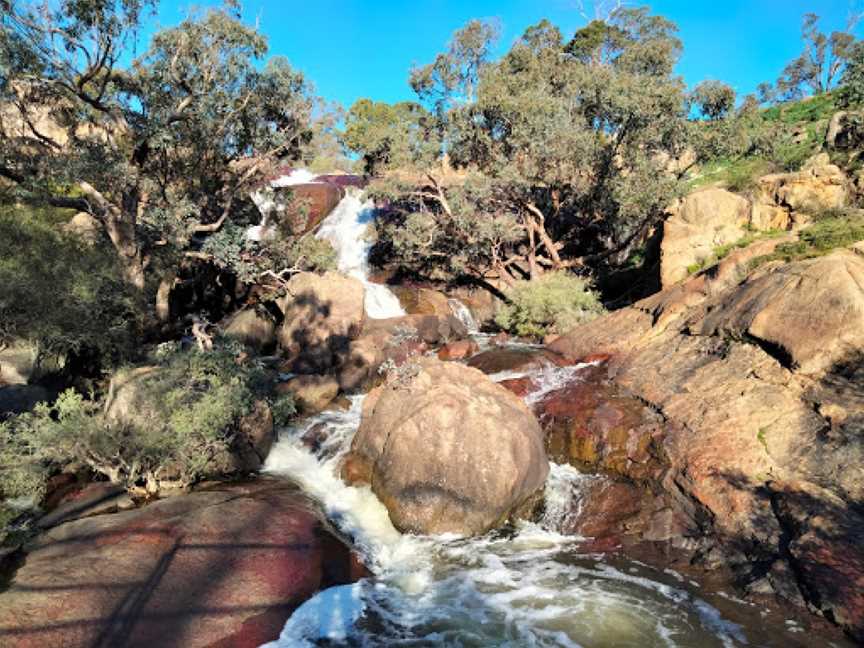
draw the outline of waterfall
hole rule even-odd
[[[345,196],[330,215],[326,216],[315,237],[329,241],[337,252],[339,271],[358,279],[364,284],[366,313],[370,318],[379,319],[404,316],[405,314],[397,297],[387,286],[369,281],[368,257],[372,244],[369,235],[369,226],[375,218],[375,207],[372,201],[361,201],[361,191],[348,187]]]
[[[460,300],[455,298],[450,298],[448,301],[449,306],[455,317],[461,321],[466,327],[469,333],[476,333],[479,331],[479,327],[469,308]]]
[[[365,289],[365,308],[367,316],[374,319],[381,319],[404,316],[404,312],[398,299],[387,286],[369,281],[368,257],[372,244],[369,238],[369,226],[375,218],[374,202],[360,200],[361,192],[355,188],[348,187],[345,196],[333,211],[322,222],[315,237],[329,241],[338,254],[338,271],[361,280]],[[318,176],[305,169],[297,169],[270,181],[269,185],[252,193],[251,198],[262,215],[261,224],[247,228],[248,240],[260,241],[268,237],[272,214],[284,209],[277,199],[275,189],[316,182]]]

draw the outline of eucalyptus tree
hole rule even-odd
[[[566,44],[559,30],[546,20],[530,28],[502,59],[481,65],[476,94],[473,102],[452,102],[445,114],[444,152],[461,175],[450,179],[440,164],[428,164],[411,179],[396,174],[372,186],[372,192],[388,199],[391,215],[382,229],[382,240],[406,267],[424,272],[445,270],[451,276],[469,276],[483,281],[495,278],[511,284],[518,276],[534,277],[546,271],[573,268],[588,274],[604,263],[618,263],[660,218],[679,188],[676,179],[664,173],[664,159],[679,154],[687,131],[682,82],[671,73],[681,49],[673,24],[642,9],[619,9],[608,22],[593,21]]]
[[[278,161],[298,159],[311,136],[310,117],[314,99],[306,79],[282,58],[265,59],[268,46],[263,36],[240,20],[238,4],[228,1],[223,7],[192,15],[177,26],[157,32],[145,52],[132,60],[142,25],[153,9],[155,0],[63,0],[41,4],[19,0],[0,0],[0,99],[3,109],[0,130],[0,176],[7,199],[34,204],[76,208],[90,213],[101,223],[122,263],[126,280],[142,289],[156,258],[175,262],[196,234],[216,231],[239,209],[249,191]]]

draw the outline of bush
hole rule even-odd
[[[532,281],[518,282],[507,294],[509,301],[499,312],[495,319],[496,323],[504,329],[521,336],[540,338],[548,334],[563,334],[575,327],[600,315],[605,311],[596,293],[592,290],[589,281],[564,272],[553,272]]]
[[[74,236],[63,234],[59,226],[72,215],[61,210],[0,206],[0,346],[16,339],[24,339],[37,345],[42,352],[62,356],[72,353],[93,352],[108,364],[119,362],[131,354],[142,325],[143,302],[123,279],[115,255],[107,246],[91,245]]]
[[[789,262],[822,256],[836,249],[844,248],[864,239],[864,215],[859,211],[829,210],[815,216],[812,224],[800,232],[798,241],[780,244],[772,254],[758,257],[751,262],[751,270],[767,262],[776,261]]]
[[[144,488],[154,493],[160,480],[171,480],[187,486],[212,470],[212,460],[231,447],[239,419],[249,412],[254,401],[262,396],[264,373],[254,364],[238,364],[236,349],[224,346],[208,352],[163,350],[154,368],[123,389],[129,391],[123,415],[108,417],[101,405],[71,390],[64,392],[53,405],[41,404],[31,413],[20,415],[0,424],[0,493],[7,498],[28,495],[41,496],[47,477],[62,466],[72,462],[83,463],[96,473],[130,489]],[[277,414],[285,417],[290,408],[282,401]]]

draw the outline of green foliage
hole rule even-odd
[[[14,417],[0,424],[0,491],[6,497],[41,495],[47,476],[70,462],[83,463],[95,472],[131,489],[143,487],[152,493],[161,478],[188,485],[212,470],[211,461],[231,446],[238,420],[249,411],[263,384],[263,375],[256,365],[238,364],[235,350],[228,345],[209,352],[162,350],[155,368],[136,374],[132,369],[119,375],[133,383],[118,389],[131,390],[123,396],[125,412],[109,418],[101,404],[86,399],[72,390],[65,391],[53,405],[39,404],[33,412]],[[286,403],[280,403],[280,416],[286,416],[289,408]]]
[[[346,147],[362,157],[365,171],[368,175],[377,175],[389,168],[409,168],[434,159],[441,146],[434,130],[435,124],[430,115],[421,105],[411,102],[403,102],[392,105],[361,98],[348,110],[342,140]]]
[[[858,42],[851,48],[849,58],[841,80],[842,86],[838,99],[838,103],[845,108],[851,108],[861,106],[864,102],[864,42]]]
[[[716,120],[724,118],[734,110],[736,98],[736,91],[727,84],[713,80],[708,80],[697,85],[690,95],[690,102],[699,109],[701,115],[710,120]]]
[[[776,261],[789,262],[823,256],[837,249],[844,248],[864,239],[864,214],[856,210],[830,210],[814,216],[814,222],[800,232],[798,241],[780,244],[772,254],[756,258],[751,263],[751,270],[765,263]]]
[[[777,121],[788,124],[810,123],[829,119],[837,109],[837,98],[835,93],[826,93],[794,102],[780,104],[767,109],[762,113],[764,118],[769,121]]]
[[[496,314],[495,321],[500,327],[521,336],[540,338],[548,334],[563,334],[583,323],[595,318],[605,311],[596,293],[592,291],[589,282],[582,278],[563,272],[554,272],[530,281],[517,282],[512,289],[507,291],[508,303]]]
[[[36,344],[43,352],[60,355],[83,352],[94,353],[109,365],[129,355],[140,329],[142,306],[137,295],[124,280],[116,256],[107,251],[102,243],[90,244],[76,236],[63,233],[60,225],[70,213],[52,209],[36,209],[18,206],[0,206],[0,345],[16,339],[24,339]]]
[[[274,424],[277,428],[286,426],[297,413],[297,409],[294,397],[290,394],[282,394],[271,400],[270,406],[273,416]]]
[[[641,8],[616,11],[609,24],[595,23],[565,47],[560,31],[547,20],[529,28],[499,61],[488,60],[488,48],[469,48],[484,55],[457,67],[463,72],[450,74],[453,47],[426,67],[417,92],[426,100],[430,88],[447,101],[436,101],[438,129],[454,172],[437,163],[375,183],[369,193],[390,203],[390,215],[378,233],[382,245],[404,269],[441,279],[511,277],[512,264],[520,260],[534,275],[542,268],[557,270],[567,267],[563,257],[584,257],[612,263],[623,263],[628,243],[647,233],[681,189],[678,180],[665,173],[665,161],[683,152],[687,133],[682,83],[671,73],[681,49],[672,23]],[[466,27],[472,34],[484,33],[472,24]]]
[[[218,266],[229,269],[243,282],[250,284],[261,283],[269,273],[282,276],[288,268],[292,272],[304,271],[321,272],[336,268],[337,254],[329,241],[317,239],[309,235],[296,238],[277,234],[274,239],[259,242],[249,240],[246,234],[246,228],[234,223],[229,223],[207,239],[202,247],[201,252],[211,257]]]
[[[827,34],[819,30],[820,17],[812,13],[803,15],[801,32],[803,44],[803,52],[785,67],[776,83],[777,93],[782,100],[798,100],[807,94],[820,95],[833,89],[853,50],[856,40],[851,32],[855,23],[850,23],[846,32],[837,31]]]
[[[0,134],[0,165],[12,196],[33,204],[62,204],[89,211],[104,223],[128,281],[144,289],[148,269],[161,277],[165,263],[181,259],[194,234],[242,208],[251,189],[270,173],[274,165],[301,160],[312,140],[311,115],[316,102],[307,80],[281,57],[266,59],[267,41],[255,28],[242,24],[235,3],[193,14],[177,26],[155,32],[146,52],[134,59],[137,36],[145,30],[142,20],[155,1],[127,0],[59,2],[44,6],[22,0],[9,0],[0,14],[0,103],[13,108],[3,117],[21,128],[4,128]],[[51,123],[50,133],[60,144],[47,141],[27,123]]]

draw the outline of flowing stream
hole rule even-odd
[[[283,431],[267,461],[266,472],[292,479],[319,503],[328,517],[352,541],[375,576],[350,585],[334,587],[320,593],[295,610],[278,640],[265,648],[297,648],[307,646],[432,646],[583,647],[592,648],[673,646],[677,647],[810,646],[796,622],[774,622],[770,629],[763,620],[767,612],[723,593],[701,593],[697,584],[674,572],[657,570],[640,563],[579,551],[583,539],[558,533],[569,516],[577,513],[585,484],[600,477],[581,474],[570,466],[552,464],[546,487],[546,513],[539,523],[522,522],[512,531],[491,533],[479,538],[403,536],[391,524],[386,510],[368,487],[349,487],[339,478],[339,466],[359,425],[363,396],[353,396],[348,410],[327,412]],[[541,368],[530,374],[537,389],[525,399],[529,402],[573,379],[583,367]],[[328,433],[314,453],[301,440],[309,429],[323,423]]]

